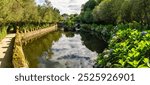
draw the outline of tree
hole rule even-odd
[[[139,4],[138,8],[139,7],[140,8],[142,12],[140,13],[143,13],[142,20],[143,20],[142,23],[147,24],[149,24],[150,25],[149,23],[150,19],[150,0],[138,0]]]
[[[11,0],[1,0],[0,3],[0,23],[6,23],[9,15],[8,15],[10,12],[9,8],[11,7],[11,3],[9,1]]]
[[[22,3],[23,11],[23,15],[22,19],[24,22],[31,21],[35,21],[37,17],[37,9],[36,4],[34,0],[23,0],[23,5]]]
[[[98,6],[97,5],[93,11],[93,14],[95,21],[102,21],[106,23],[113,23],[114,21],[112,10],[112,1],[110,0],[103,0]]]
[[[39,23],[41,27],[43,23],[48,24],[54,22],[58,22],[58,21],[60,18],[60,14],[59,10],[56,10],[58,9],[52,7],[50,2],[49,0],[45,0],[45,4],[43,5],[37,6],[35,2],[35,0],[0,0],[0,29],[2,26],[6,26],[6,31],[8,26],[8,28],[14,27],[12,28],[16,29],[18,25],[20,29],[24,27],[29,28],[30,25],[30,28],[34,28],[34,27],[39,25]]]
[[[24,10],[23,5],[23,0],[12,0],[10,1],[11,5],[9,6],[12,6],[8,9],[10,10],[10,14],[8,14],[10,17],[10,21],[13,22],[18,22],[22,20],[24,11],[22,10]]]
[[[88,23],[86,21],[90,20],[89,19],[93,19],[92,23],[93,22],[98,23],[113,24],[122,23],[127,23],[135,21],[140,22],[142,24],[150,24],[147,22],[150,22],[150,0],[89,0],[84,6],[83,4],[82,10],[80,15],[81,17],[81,21],[86,22],[84,23]],[[88,12],[92,11],[92,17],[91,14]],[[87,17],[88,15],[88,18]]]
[[[87,9],[90,10],[88,9],[93,10],[96,5],[96,1],[94,0],[90,0],[84,4],[82,10],[82,11],[86,11]]]
[[[85,3],[82,7],[80,16],[81,20],[81,22],[88,23],[93,23],[93,18],[92,11],[95,7],[97,5],[97,1],[95,0],[89,0],[89,1]]]

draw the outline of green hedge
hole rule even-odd
[[[1,27],[0,28],[0,42],[7,34],[7,26],[3,26]]]
[[[24,33],[27,32],[33,31],[36,30],[41,29],[52,26],[53,25],[55,24],[49,23],[42,23],[36,24],[28,23],[30,24],[25,24],[17,27],[20,29],[18,29],[19,31]]]

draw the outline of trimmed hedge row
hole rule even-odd
[[[1,27],[0,28],[0,42],[7,34],[7,26],[3,26]]]

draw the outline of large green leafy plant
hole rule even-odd
[[[109,44],[108,49],[104,50],[104,52],[100,54],[97,60],[97,66],[100,67],[108,67],[120,68],[124,67],[129,68],[141,68],[150,67],[150,31],[139,31],[135,29],[127,28],[129,29],[121,29],[116,32],[116,36],[115,34],[109,42]]]

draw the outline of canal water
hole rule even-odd
[[[23,50],[27,59],[29,63],[29,67],[34,68],[92,68],[98,55],[98,53],[101,53],[105,48],[107,46],[105,42],[101,39],[100,39],[93,35],[86,33],[81,33],[83,32],[77,33],[69,32],[57,31],[48,34],[38,39],[31,42],[24,46],[23,45]]]

